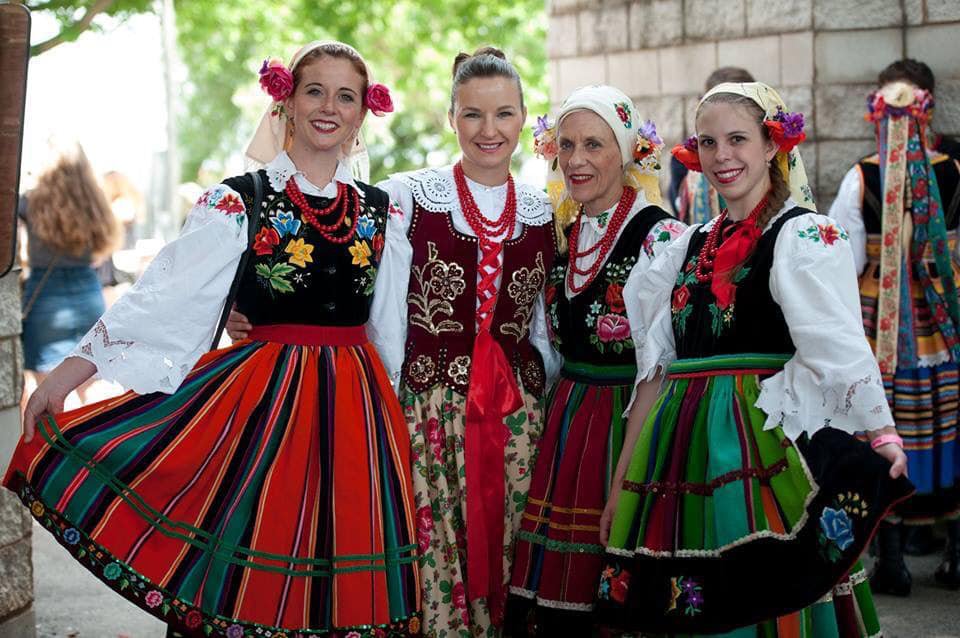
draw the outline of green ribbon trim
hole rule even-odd
[[[768,369],[773,370],[782,369],[786,362],[794,356],[790,354],[779,354],[740,353],[725,355],[716,355],[708,357],[679,359],[671,363],[668,370],[668,374],[683,374],[708,371]]]
[[[605,382],[606,385],[631,384],[635,381],[637,373],[636,365],[632,364],[614,365],[596,365],[585,363],[569,361],[564,361],[561,371],[562,376],[576,381],[591,382]]]
[[[579,543],[569,542],[550,539],[538,534],[524,530],[520,530],[517,535],[518,539],[524,540],[530,543],[544,546],[547,550],[569,553],[580,553],[595,554],[599,555],[603,552],[603,548],[600,544]]]
[[[49,425],[55,436],[42,427],[37,428],[51,448],[81,463],[109,489],[132,508],[138,515],[155,529],[168,537],[175,538],[231,564],[295,576],[329,576],[335,574],[362,571],[385,571],[388,565],[399,565],[416,562],[419,558],[415,553],[409,556],[401,556],[416,551],[417,545],[413,544],[387,549],[384,553],[334,556],[329,559],[301,558],[264,552],[225,543],[205,530],[180,522],[174,521],[149,505],[137,493],[67,442],[53,417],[47,416],[44,422]],[[233,556],[239,553],[255,558],[292,565],[302,565],[330,567],[322,570],[298,570],[284,567],[272,566]],[[380,562],[384,564],[359,565],[343,567],[332,567],[332,563],[363,562]],[[191,535],[180,533],[176,529],[187,530]]]

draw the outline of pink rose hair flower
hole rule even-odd
[[[260,78],[260,84],[264,91],[268,93],[275,102],[281,102],[287,99],[292,93],[294,84],[294,79],[292,74],[278,58],[271,58],[264,61],[259,72]]]
[[[364,104],[374,116],[381,117],[394,111],[394,107],[389,89],[385,85],[377,83],[373,83],[368,86],[364,100]]]

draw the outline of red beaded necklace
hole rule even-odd
[[[337,181],[337,195],[329,205],[320,209],[310,206],[292,175],[287,181],[285,192],[293,203],[300,209],[302,218],[326,239],[332,243],[341,244],[351,241],[356,231],[356,224],[347,218],[347,213],[352,210],[354,214],[353,221],[357,218],[359,211],[359,196],[345,184]],[[331,213],[338,214],[335,221],[330,224],[321,224],[318,219]],[[349,226],[347,233],[338,237],[334,234],[345,226]]]
[[[507,193],[504,208],[498,220],[490,221],[481,213],[468,187],[461,162],[457,162],[453,169],[457,192],[462,211],[467,221],[474,233],[482,243],[496,237],[509,238],[507,234],[511,232],[515,226],[517,209],[516,202],[515,188],[512,176],[508,172],[507,181]]]
[[[712,279],[714,262],[720,243],[720,238],[723,225],[728,217],[728,210],[724,208],[714,222],[700,251],[695,270],[695,275],[699,283],[706,283]],[[768,199],[765,195],[757,205],[741,223],[748,224],[756,224],[761,211],[765,209]]]
[[[583,212],[582,206],[571,230],[569,241],[569,261],[567,273],[567,285],[572,294],[577,294],[590,286],[603,265],[619,234],[620,229],[624,223],[637,197],[637,191],[631,187],[625,186],[617,207],[609,223],[603,236],[592,246],[583,251],[578,251],[580,229]],[[600,250],[591,267],[581,270],[577,265],[577,260]],[[585,282],[578,286],[574,284],[574,274],[586,276]]]

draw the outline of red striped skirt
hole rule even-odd
[[[4,482],[73,556],[114,590],[158,618],[192,635],[235,638],[255,632],[321,634],[356,631],[358,636],[404,636],[419,633],[419,588],[408,455],[409,441],[402,410],[372,345],[300,345],[270,341],[246,341],[205,355],[174,394],[127,394],[45,419],[32,442],[19,444]]]

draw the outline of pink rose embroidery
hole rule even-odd
[[[441,459],[444,446],[444,437],[440,427],[439,422],[436,418],[430,418],[427,423],[427,438],[432,447],[435,459],[439,461]]]
[[[625,317],[615,314],[609,314],[598,317],[596,331],[601,342],[606,343],[626,340],[630,335],[630,327]]]
[[[430,534],[434,528],[434,524],[431,507],[428,505],[418,509],[416,514],[417,522],[417,532],[418,544],[420,552],[424,553],[429,549],[430,543]]]
[[[453,603],[455,608],[466,610],[467,606],[465,590],[464,586],[462,582],[457,582],[454,586],[451,593]]]

